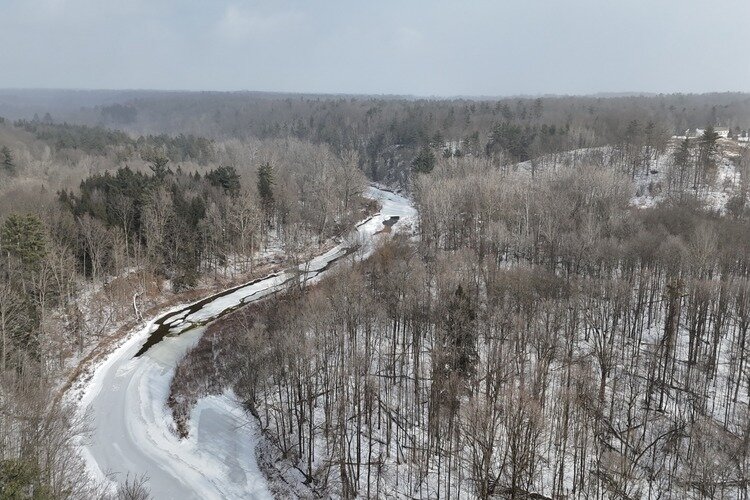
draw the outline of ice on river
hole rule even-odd
[[[157,326],[155,319],[114,351],[98,366],[83,391],[78,410],[88,417],[93,432],[79,444],[92,473],[102,479],[108,478],[114,484],[125,479],[125,475],[147,475],[152,497],[159,499],[181,499],[271,498],[264,475],[259,471],[255,457],[258,428],[229,393],[200,399],[192,411],[189,438],[180,440],[174,431],[174,424],[166,402],[171,381],[178,362],[203,334],[204,327],[190,329],[179,335],[167,336],[138,357],[134,357]],[[394,216],[399,216],[398,228],[411,228],[417,215],[410,202],[399,194],[372,187],[365,193],[382,204],[381,212],[359,226],[354,234],[340,245],[302,266],[303,275],[315,281],[330,263],[345,255],[354,237],[360,248],[360,259],[372,252],[377,235],[384,227],[383,222]],[[174,330],[186,329],[192,324],[208,322],[227,310],[282,289],[298,274],[286,271],[218,296],[190,314],[184,312],[189,306],[172,309],[164,314],[180,311],[165,323]]]

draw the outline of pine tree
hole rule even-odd
[[[222,166],[214,170],[211,171],[206,174],[206,178],[213,186],[222,187],[226,193],[230,194],[230,196],[235,197],[239,194],[241,187],[239,175],[233,167],[229,166]]]
[[[275,183],[274,178],[273,167],[267,162],[259,167],[258,172],[257,189],[263,205],[265,209],[269,209],[273,205],[274,201],[273,187]]]
[[[169,159],[161,154],[156,154],[147,160],[151,163],[150,168],[154,174],[155,178],[160,181],[171,171],[167,166]]]
[[[44,257],[46,251],[45,232],[44,224],[38,216],[33,214],[26,215],[12,214],[6,220],[0,232],[0,247],[5,255],[16,257],[25,265],[32,267],[38,264]]]
[[[434,168],[436,159],[434,154],[428,146],[424,146],[420,151],[413,161],[412,166],[415,172],[422,173],[430,173]]]
[[[431,140],[431,143],[433,147],[438,148],[443,148],[445,145],[445,140],[441,132],[439,130],[434,133],[434,134]]]
[[[3,146],[0,150],[0,155],[2,155],[2,166],[7,172],[12,174],[15,173],[15,166],[13,154],[11,150],[8,146]]]
[[[689,138],[685,138],[680,144],[680,148],[675,151],[674,156],[674,160],[675,164],[682,166],[687,164],[691,156],[690,149],[690,142]]]
[[[466,381],[473,377],[478,359],[477,349],[476,312],[469,295],[464,291],[463,287],[459,285],[447,306],[443,324],[445,335],[444,343],[447,351],[449,360],[447,364],[451,372],[457,374]]]
[[[717,142],[719,137],[718,133],[715,131],[713,126],[708,126],[705,130],[703,134],[700,139],[701,146],[706,148],[709,153],[713,153],[715,151]]]
[[[433,430],[437,432],[443,415],[452,416],[458,411],[460,395],[469,389],[471,381],[475,377],[478,360],[477,343],[476,311],[471,299],[464,291],[463,287],[459,285],[447,302],[441,319],[438,325],[438,342],[432,352],[433,376],[431,391],[432,406],[430,419]]]
[[[476,311],[469,296],[460,284],[446,306],[441,326],[442,334],[442,346],[444,354],[441,370],[444,371],[443,376],[452,375],[457,375],[464,380],[468,380],[473,377],[477,361]]]
[[[696,168],[694,179],[694,189],[698,188],[699,184],[705,182],[707,173],[711,167],[713,162],[713,158],[716,151],[716,147],[719,136],[715,131],[713,126],[708,126],[705,130],[703,134],[699,139],[699,168]]]
[[[692,157],[690,148],[691,146],[689,138],[685,138],[680,145],[679,149],[675,150],[673,157],[674,164],[677,168],[679,173],[678,176],[678,188],[681,192],[684,188],[684,178],[689,166]]]

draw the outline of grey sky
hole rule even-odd
[[[241,90],[434,95],[497,95],[639,91],[652,92],[750,90],[750,0],[663,0],[495,0],[434,1],[350,0],[322,1],[306,0],[0,0],[0,87]]]

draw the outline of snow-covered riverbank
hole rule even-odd
[[[204,324],[241,305],[286,288],[298,276],[310,280],[316,280],[337,261],[351,254],[356,258],[367,257],[385,226],[384,222],[398,216],[397,229],[412,227],[417,214],[408,199],[398,194],[372,187],[366,193],[381,204],[381,211],[361,225],[339,245],[301,266],[299,272],[286,271],[215,296],[213,300],[201,301],[200,307],[180,306],[153,320],[114,351],[97,368],[80,397],[79,411],[89,416],[92,434],[80,443],[90,471],[98,477],[122,480],[125,474],[149,476],[148,488],[157,499],[222,498],[269,498],[266,482],[255,461],[256,430],[230,395],[205,398],[196,405],[191,415],[190,438],[181,440],[177,436],[166,401],[176,364],[202,335]],[[160,323],[168,326],[171,333],[136,357]]]

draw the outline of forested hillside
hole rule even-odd
[[[748,286],[750,227],[746,210],[723,218],[690,200],[675,198],[649,209],[630,209],[630,178],[606,167],[575,165],[562,172],[531,177],[497,171],[488,160],[446,160],[414,183],[420,219],[419,244],[401,238],[385,246],[369,261],[301,294],[236,313],[236,318],[215,324],[183,363],[172,386],[176,400],[188,405],[201,395],[233,388],[268,435],[270,453],[284,461],[270,467],[297,488],[281,492],[303,496],[526,497],[660,497],[679,491],[692,497],[735,497],[747,489],[749,459]]]
[[[686,130],[714,126],[728,127],[733,137],[747,137],[750,95],[737,93],[654,95],[613,97],[547,96],[536,98],[462,99],[434,99],[395,97],[303,95],[251,92],[126,92],[118,93],[71,91],[20,91],[0,95],[0,114],[19,119],[45,121],[41,109],[55,109],[48,118],[58,123],[66,121],[126,130],[139,135],[183,134],[222,140],[232,138],[294,138],[330,146],[333,151],[353,150],[359,153],[366,173],[373,179],[396,182],[406,189],[412,160],[423,147],[430,147],[437,155],[452,154],[492,155],[498,165],[510,160],[523,161],[545,154],[615,144],[626,144],[631,148],[645,143],[656,149],[672,135],[684,135]]]
[[[45,498],[93,498],[105,492],[87,478],[74,446],[76,437],[86,428],[58,392],[86,361],[113,341],[155,309],[193,297],[303,258],[327,245],[373,207],[360,196],[365,185],[356,153],[333,154],[328,147],[295,139],[214,141],[192,136],[137,136],[98,127],[21,121],[0,123],[1,164],[0,175],[0,477],[3,488],[32,486]]]
[[[76,444],[85,427],[61,393],[145,320],[164,309],[295,264],[325,250],[378,207],[362,197],[368,180],[388,185],[411,197],[419,214],[415,233],[401,234],[397,223],[373,256],[314,284],[268,298],[216,321],[176,370],[169,405],[183,439],[192,406],[208,394],[235,394],[243,404],[249,422],[263,430],[257,453],[274,492],[281,497],[667,498],[676,494],[692,497],[747,497],[750,469],[750,339],[750,212],[748,208],[750,99],[746,94],[667,95],[636,97],[552,97],[487,100],[454,100],[233,93],[82,93],[66,102],[39,91],[25,96],[0,95],[0,168],[0,482],[21,490],[31,485],[46,498],[97,498],[106,492],[87,477]],[[141,481],[118,477],[122,491],[141,488]]]

